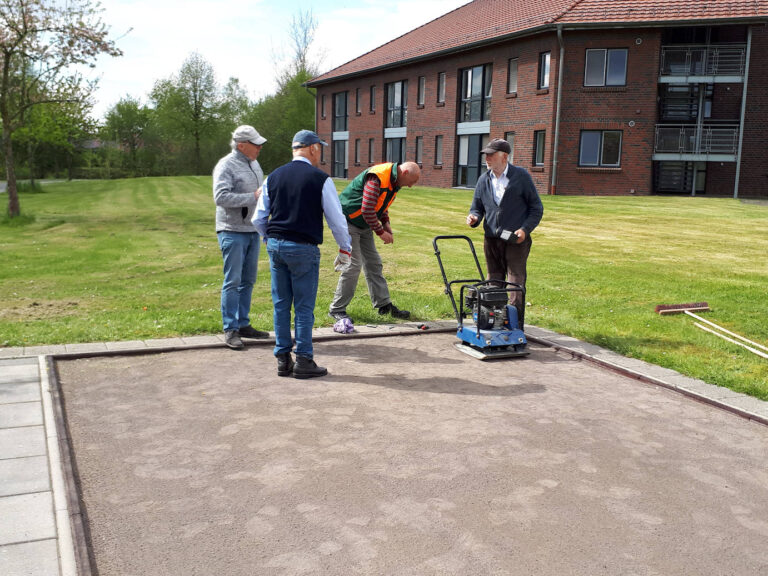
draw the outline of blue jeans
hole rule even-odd
[[[260,248],[260,237],[258,233],[252,232],[241,232],[221,231],[216,234],[223,258],[223,270],[224,278],[221,294],[221,309],[224,331],[236,330],[250,324],[249,317],[253,287],[257,276],[258,259]]]
[[[313,359],[312,332],[314,321],[314,311],[318,286],[320,255],[319,246],[271,238],[267,242],[267,250],[270,258],[271,286],[273,305],[274,328],[276,336],[275,355],[289,353],[292,349],[293,342],[291,336],[291,306],[295,312],[295,325],[296,355]]]

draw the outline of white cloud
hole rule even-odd
[[[418,0],[384,3],[367,0],[350,1],[338,0],[311,3],[300,0],[247,0],[103,0],[103,18],[124,55],[118,58],[100,57],[94,75],[100,79],[93,116],[99,118],[122,97],[129,95],[144,102],[156,81],[177,73],[186,57],[196,50],[213,66],[219,82],[223,83],[230,77],[238,77],[253,99],[275,92],[275,54],[286,48],[286,38],[292,16],[311,8],[319,23],[313,49],[326,55],[320,64],[323,70],[331,69],[379,46],[467,2],[467,0]]]

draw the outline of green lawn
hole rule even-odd
[[[545,216],[535,234],[529,269],[527,322],[566,334],[745,393],[768,400],[768,361],[696,328],[693,319],[681,315],[661,317],[653,313],[654,305],[706,301],[713,309],[705,317],[762,344],[768,343],[768,206],[726,199],[645,197],[544,197]],[[210,177],[179,177],[49,184],[39,192],[21,193],[22,220],[0,220],[0,346],[142,339],[219,332],[221,325],[219,306],[221,263],[215,233]],[[472,191],[417,188],[403,190],[391,210],[395,244],[379,246],[395,304],[412,311],[415,321],[453,317],[432,248],[432,237],[441,234],[468,234],[482,255],[482,231],[463,225]],[[316,317],[317,326],[332,324],[326,313],[338,277],[331,267],[336,250],[330,231],[326,231]],[[264,330],[272,327],[267,255],[263,250],[253,304],[253,325]],[[451,278],[474,276],[471,257],[464,243],[440,245]],[[362,281],[349,311],[358,324],[379,322]]]

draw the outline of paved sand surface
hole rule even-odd
[[[768,575],[768,428],[666,390],[641,383],[538,345],[529,358],[481,362],[455,351],[451,333],[315,343],[317,361],[332,373],[313,381],[277,377],[270,346],[254,346],[241,353],[215,348],[154,355],[58,360],[58,369],[91,537],[93,564],[100,575],[486,575]]]

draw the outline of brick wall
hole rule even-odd
[[[374,139],[374,163],[384,162],[385,83],[408,80],[408,114],[406,159],[415,159],[416,136],[423,136],[422,184],[449,188],[456,182],[457,144],[456,129],[459,74],[460,69],[492,62],[493,66],[490,137],[503,137],[506,132],[515,132],[514,163],[529,170],[540,194],[552,193],[556,87],[560,52],[556,33],[544,33],[458,54],[318,86],[317,132],[330,143],[332,135],[333,93],[349,92],[349,179],[371,165],[368,156],[368,139]],[[656,122],[661,31],[656,28],[572,31],[564,32],[565,57],[555,193],[580,195],[647,194],[653,193],[653,148]],[[768,59],[759,56],[768,53],[768,33],[765,27],[754,27],[752,57],[741,179],[741,195],[768,196],[768,162],[764,151],[768,122],[768,93],[765,88],[768,71]],[[628,54],[627,85],[622,87],[585,87],[583,82],[586,50],[590,48],[627,48]],[[620,130],[622,134],[621,166],[617,168],[579,167],[579,147],[582,130]],[[741,84],[715,86],[713,119],[735,119],[740,116]],[[735,164],[710,163],[707,167],[707,195],[732,195]],[[551,51],[550,90],[537,90],[539,53]],[[534,133],[537,129],[546,131],[546,149],[543,168],[533,166]],[[507,95],[507,74],[509,58],[518,58],[518,92]],[[436,102],[438,73],[446,73],[445,103]],[[435,164],[435,136],[443,135],[443,165]],[[426,77],[425,105],[417,105],[418,77]],[[376,111],[370,112],[370,85],[376,85]],[[332,147],[327,148],[323,169],[330,174]],[[360,163],[354,164],[355,139],[360,139]],[[319,114],[322,94],[326,99],[326,117]],[[360,114],[356,110],[355,89],[360,88]]]
[[[768,198],[768,154],[766,150],[766,140],[768,133],[768,89],[766,85],[768,76],[768,30],[765,26],[753,26],[752,31],[752,41],[745,123],[739,191],[739,197],[755,197]]]

